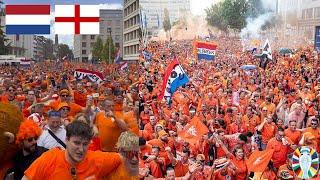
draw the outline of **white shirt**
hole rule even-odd
[[[49,125],[46,125],[45,129],[40,136],[37,142],[37,145],[45,148],[50,149],[57,147],[64,149],[64,147],[59,143],[49,134],[48,129],[51,129],[47,126]],[[66,137],[66,131],[64,127],[65,126],[60,126],[60,128],[55,132],[54,133],[61,141],[65,143]]]

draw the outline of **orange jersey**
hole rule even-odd
[[[30,179],[35,180],[41,180],[45,179],[49,180],[53,180],[72,179],[71,170],[70,164],[67,161],[65,155],[65,151],[57,148],[55,148],[46,152],[31,164],[31,166],[25,171],[25,175]],[[110,153],[98,151],[88,151],[83,161],[76,165],[76,173],[77,179],[101,179],[105,176],[109,175],[113,171],[120,165],[121,161],[120,156],[116,153]]]

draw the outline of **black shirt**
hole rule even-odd
[[[39,147],[37,146],[35,151],[32,153],[26,156],[23,155],[23,151],[21,150],[17,153],[13,160],[14,162],[14,167],[8,170],[6,175],[10,174],[10,173],[14,172],[14,179],[17,180],[21,180],[21,179],[24,175],[24,171],[28,169],[31,164],[46,151],[48,150],[48,149],[41,147]]]

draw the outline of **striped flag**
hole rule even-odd
[[[5,18],[6,24],[6,34],[50,34],[50,5],[6,5],[6,14]]]
[[[214,60],[215,56],[215,53],[217,46],[216,44],[207,42],[201,42],[197,41],[196,43],[195,41],[195,48],[197,53],[198,59],[199,60],[203,59],[206,60]]]

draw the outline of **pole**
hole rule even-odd
[[[108,45],[109,46],[108,50],[109,48],[109,60],[108,60],[110,64],[111,60],[111,40],[110,38]],[[110,32],[110,37],[111,39],[111,28],[109,32]]]

